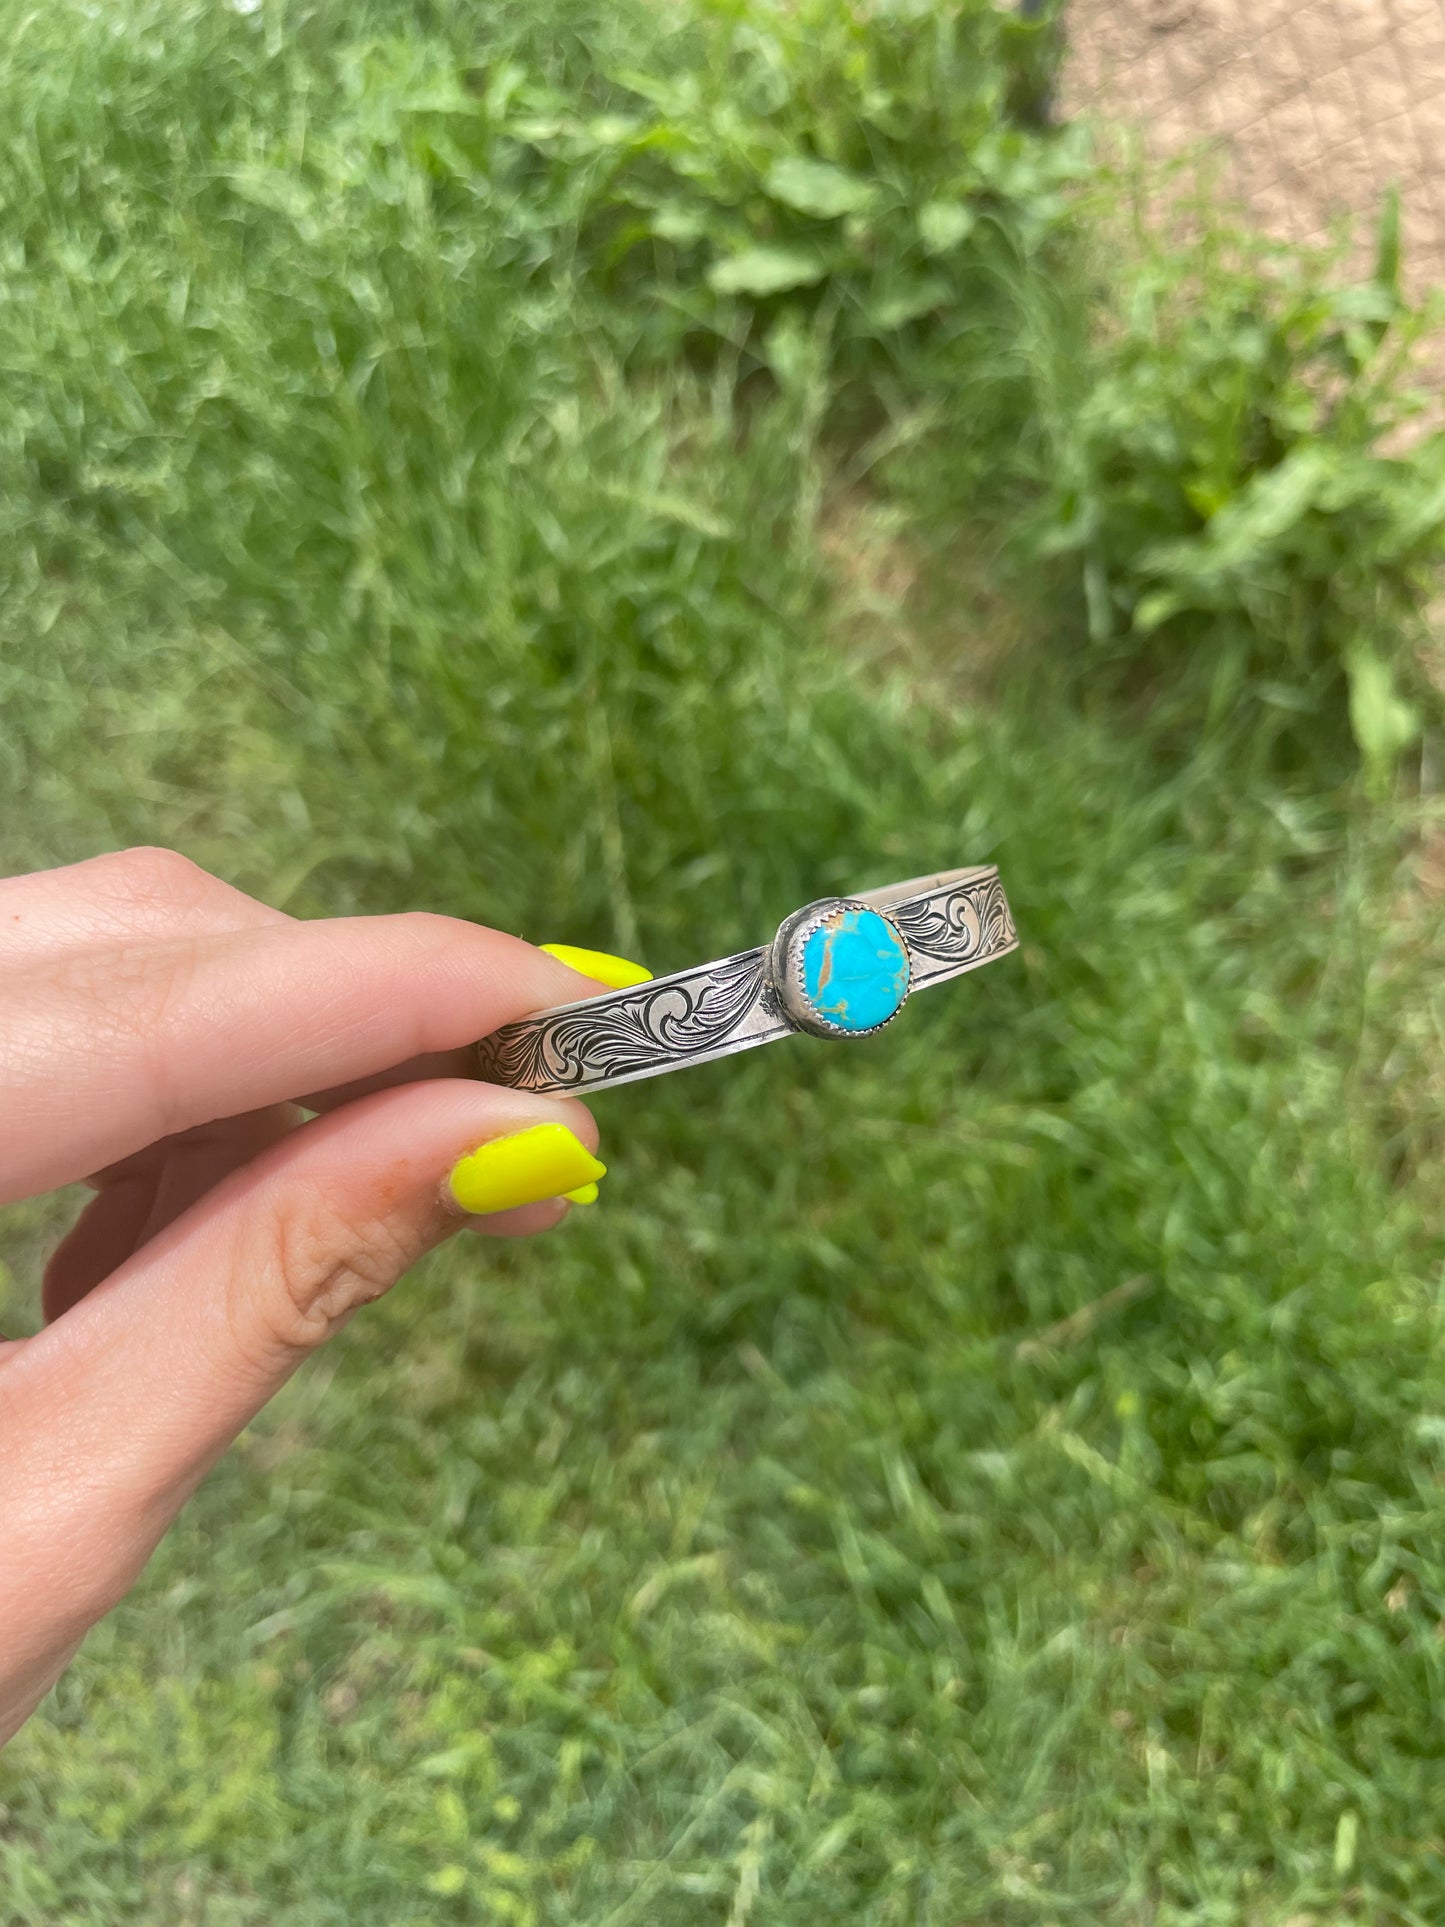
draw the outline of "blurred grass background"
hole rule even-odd
[[[162,840],[298,914],[427,907],[674,966],[756,941],[798,902],[947,863],[998,860],[1025,940],[1020,957],[919,1003],[885,1039],[843,1054],[796,1044],[597,1101],[612,1173],[603,1205],[534,1249],[443,1252],[304,1373],[213,1476],[137,1590],[0,1763],[0,1918],[11,1923],[596,1923],[598,1927],[1437,1922],[1445,1915],[1445,1369],[1441,1355],[1439,708],[1421,616],[1445,530],[1445,448],[1415,392],[1392,208],[1366,283],[1111,168],[1044,112],[1059,31],[976,0],[538,0],[525,4],[5,5],[0,103],[0,869]],[[39,1254],[65,1213],[51,1200],[0,1220],[3,1325],[31,1328]]]

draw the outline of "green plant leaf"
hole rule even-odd
[[[1357,644],[1346,659],[1349,688],[1349,712],[1352,731],[1368,770],[1378,776],[1390,773],[1400,755],[1418,735],[1421,721],[1415,708],[1398,693],[1390,667],[1364,643]]]
[[[799,156],[786,156],[774,162],[766,175],[765,186],[770,197],[797,212],[823,219],[834,219],[866,209],[876,197],[872,184],[833,165]]]
[[[1381,541],[1381,553],[1391,560],[1409,557],[1422,548],[1438,559],[1445,546],[1445,477],[1427,485],[1423,464],[1414,477],[1416,486],[1406,498],[1387,537]]]
[[[1273,469],[1255,475],[1216,514],[1202,533],[1182,541],[1148,547],[1137,558],[1142,571],[1171,581],[1176,592],[1188,585],[1195,591],[1234,580],[1279,546],[1314,508],[1321,493],[1338,474],[1341,460],[1333,449],[1314,443],[1301,443]]]
[[[1149,635],[1179,612],[1186,604],[1171,591],[1159,590],[1145,595],[1140,599],[1133,613],[1133,627],[1137,634]]]
[[[1398,300],[1400,292],[1401,245],[1401,206],[1398,186],[1391,184],[1384,197],[1377,234],[1374,281],[1387,290]]]
[[[921,279],[900,281],[886,287],[868,305],[867,312],[871,324],[882,333],[888,333],[921,316],[941,307],[948,300],[949,290],[948,284],[936,276]]]
[[[688,246],[700,240],[706,232],[707,224],[705,211],[678,200],[669,200],[660,205],[653,213],[651,221],[652,232],[659,238],[679,246]]]
[[[1206,522],[1213,519],[1228,503],[1231,498],[1231,491],[1228,485],[1210,477],[1199,477],[1186,480],[1183,484],[1183,492],[1187,501]]]
[[[759,245],[742,251],[713,264],[707,275],[708,286],[717,294],[739,294],[761,297],[817,283],[827,271],[825,263],[816,255],[803,250]]]
[[[1353,1870],[1356,1860],[1359,1829],[1358,1815],[1353,1809],[1348,1809],[1341,1814],[1336,1827],[1333,1857],[1333,1867],[1336,1878],[1342,1880],[1348,1877]]]
[[[625,149],[631,147],[646,129],[648,123],[638,118],[620,114],[607,114],[594,117],[585,123],[584,132],[587,143],[595,150]]]
[[[446,1897],[455,1896],[463,1890],[468,1878],[466,1869],[458,1864],[453,1863],[442,1866],[426,1880],[427,1890],[434,1894]]]
[[[934,200],[925,203],[918,211],[917,222],[920,239],[926,252],[936,255],[946,252],[966,238],[976,225],[976,213],[966,203],[954,200]]]
[[[1313,442],[1294,449],[1277,466],[1254,477],[1215,518],[1211,531],[1219,562],[1239,566],[1281,539],[1311,508],[1339,462],[1334,450]]]

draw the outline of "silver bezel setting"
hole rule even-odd
[[[781,924],[767,952],[766,973],[785,1017],[798,1031],[832,1040],[855,1041],[876,1034],[893,1022],[907,1002],[913,986],[913,961],[910,946],[894,918],[876,904],[854,897],[834,897],[817,900],[796,911]],[[845,1027],[820,1014],[809,997],[804,982],[804,954],[809,938],[832,918],[846,912],[865,912],[879,917],[889,928],[897,941],[908,968],[908,978],[897,1007],[880,1023],[862,1028]]]

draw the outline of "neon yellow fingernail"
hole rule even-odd
[[[653,974],[642,966],[611,954],[569,945],[548,943],[538,947],[545,953],[584,975],[615,989],[628,988],[651,980]]]
[[[458,1161],[449,1175],[450,1194],[463,1211],[476,1215],[498,1212],[591,1187],[607,1170],[564,1125],[548,1122],[492,1140]]]
[[[575,1190],[562,1194],[568,1201],[575,1204],[585,1206],[596,1202],[599,1195],[599,1189],[597,1184],[593,1182]]]

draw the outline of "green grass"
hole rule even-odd
[[[675,965],[755,940],[808,897],[962,860],[1001,863],[1025,942],[1017,959],[918,1002],[887,1036],[845,1054],[803,1041],[597,1100],[612,1175],[600,1208],[532,1249],[440,1253],[310,1367],[222,1463],[149,1571],[0,1763],[0,1919],[9,1927],[446,1922],[751,1927],[1437,1923],[1445,1911],[1445,1365],[1440,1354],[1439,918],[1414,881],[1413,848],[1434,817],[1427,710],[1352,775],[1338,677],[1351,648],[1408,680],[1409,531],[1428,537],[1435,448],[1374,474],[1391,498],[1358,554],[1340,539],[1400,393],[1371,357],[1395,321],[1378,281],[1278,321],[1262,382],[1210,414],[1188,366],[1236,367],[1237,303],[1187,339],[1146,319],[1074,347],[1088,253],[1067,190],[1090,175],[1076,143],[1019,125],[971,160],[1044,63],[982,4],[958,10],[977,88],[949,90],[962,56],[931,6],[906,21],[758,5],[692,11],[665,35],[647,10],[129,7],[124,16],[0,7],[0,302],[0,868],[160,838],[298,912],[427,907]],[[905,205],[963,205],[936,309],[918,309],[914,242],[818,232],[819,173],[765,207],[729,168],[767,178],[787,145]],[[1220,558],[1189,450],[1209,430],[1230,500],[1313,448],[1315,489]],[[611,125],[639,71],[701,88],[699,149]],[[824,277],[747,299],[709,272],[746,243],[783,253],[833,248]],[[6,1219],[0,1323],[25,1328],[51,1206]],[[1355,416],[1309,417],[1310,354],[1334,355],[1339,310],[1355,312]],[[1136,643],[1127,620],[1166,534],[1198,598]],[[662,200],[656,154],[696,187],[702,227],[628,228]],[[1088,541],[1063,541],[1066,455],[1095,494]],[[1411,793],[1390,760],[1424,726]],[[1337,582],[1351,637],[1315,618]]]

